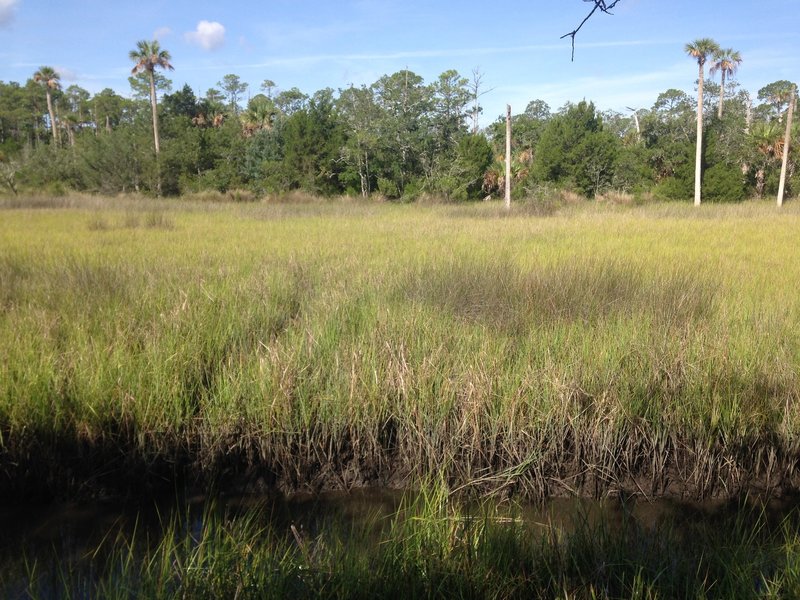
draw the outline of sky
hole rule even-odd
[[[514,113],[522,112],[529,101],[540,98],[556,109],[568,101],[591,100],[599,109],[626,112],[630,108],[650,108],[660,93],[673,87],[694,94],[698,65],[683,52],[686,43],[705,36],[741,52],[743,59],[736,80],[755,96],[758,89],[775,80],[800,81],[800,0],[620,0],[612,15],[597,13],[578,34],[573,62],[569,40],[559,38],[576,27],[593,6],[585,0],[327,0],[195,1],[171,0],[0,0],[0,80],[24,83],[42,65],[52,66],[60,73],[63,87],[76,84],[95,94],[108,86],[124,96],[131,96],[127,78],[133,65],[127,56],[140,39],[156,39],[170,52],[175,70],[167,74],[176,90],[188,83],[199,97],[229,73],[237,74],[255,96],[265,78],[276,82],[278,91],[296,87],[308,94],[327,87],[338,89],[372,83],[383,75],[409,68],[429,83],[450,68],[471,79],[476,69],[481,75],[482,127],[497,119],[509,103]]]

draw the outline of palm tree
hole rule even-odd
[[[244,136],[249,137],[253,135],[258,131],[271,130],[277,113],[277,109],[271,99],[262,94],[258,94],[249,101],[247,109],[240,115]]]
[[[152,116],[154,137],[154,145],[156,154],[160,152],[158,127],[157,103],[154,74],[156,67],[172,70],[175,68],[170,64],[171,57],[168,51],[161,49],[158,40],[150,42],[143,40],[137,43],[137,49],[130,51],[129,58],[136,64],[131,72],[135,74],[139,72],[146,71],[149,77]]]
[[[55,90],[60,88],[60,76],[52,67],[46,66],[42,66],[35,72],[33,77],[35,82],[42,84],[45,88],[48,112],[49,112],[51,130],[55,144],[58,145],[59,140],[58,129],[56,122],[52,101],[51,90]]]
[[[697,60],[699,70],[698,83],[697,133],[696,148],[695,181],[695,188],[694,203],[696,207],[701,204],[702,156],[703,112],[703,98],[704,66],[709,56],[714,55],[719,52],[719,47],[717,43],[709,38],[701,38],[685,45],[685,49],[686,53]]]
[[[730,48],[726,49],[720,49],[713,57],[714,62],[710,69],[709,73],[713,76],[718,70],[721,74],[720,95],[718,109],[718,118],[722,119],[726,77],[733,77],[742,61],[741,53]]]
[[[756,151],[754,170],[757,197],[762,198],[765,191],[767,170],[782,158],[784,142],[778,121],[758,121],[752,127],[749,133],[749,137]]]

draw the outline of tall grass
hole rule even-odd
[[[450,206],[416,207],[366,204],[272,205],[133,206],[110,201],[80,208],[4,211],[0,227],[0,339],[6,355],[0,363],[0,477],[8,494],[66,494],[191,477],[252,477],[282,489],[398,485],[435,473],[457,489],[541,497],[565,493],[604,495],[625,490],[650,496],[734,494],[751,486],[795,486],[799,420],[800,301],[794,291],[800,276],[796,213],[777,214],[769,207],[704,208],[700,219],[671,206],[574,208],[546,217],[487,218],[482,206],[454,217]]]
[[[688,507],[677,508],[655,521],[640,518],[630,506],[573,508],[568,515],[543,513],[539,521],[520,509],[486,502],[468,505],[453,502],[442,484],[422,485],[420,493],[407,495],[396,514],[380,519],[376,517],[348,526],[332,520],[313,532],[296,523],[282,524],[273,520],[260,508],[240,514],[226,512],[210,505],[199,519],[177,514],[167,518],[162,531],[153,534],[143,527],[108,539],[82,555],[56,554],[53,568],[47,569],[47,553],[25,558],[20,565],[9,565],[5,591],[23,586],[28,597],[157,598],[219,597],[252,598],[316,597],[335,598],[728,598],[794,597],[799,586],[797,512],[773,514],[757,503],[737,502],[709,513]]]

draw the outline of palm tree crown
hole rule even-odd
[[[130,51],[129,57],[135,64],[132,70],[132,74],[143,71],[153,72],[156,67],[172,70],[175,70],[170,62],[171,56],[167,50],[161,49],[158,41],[154,39],[151,43],[145,40],[137,41],[137,49]]]
[[[42,66],[35,72],[33,77],[35,82],[43,84],[47,88],[52,90],[60,88],[60,76],[52,67],[46,66]]]
[[[702,68],[710,55],[712,56],[719,52],[720,48],[718,44],[713,40],[709,38],[700,38],[685,45],[685,49],[686,53],[697,60],[699,66]]]
[[[714,54],[713,58],[714,62],[709,71],[712,76],[717,72],[721,72],[720,98],[718,112],[718,117],[721,118],[722,114],[724,97],[725,83],[727,77],[732,77],[737,71],[739,66],[742,62],[741,54],[731,48],[720,49]]]

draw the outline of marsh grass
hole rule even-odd
[[[346,598],[519,598],[542,597],[581,598],[739,598],[792,597],[798,587],[797,511],[771,513],[760,503],[739,500],[709,512],[686,505],[653,522],[637,517],[623,505],[610,511],[599,505],[599,512],[577,505],[566,515],[533,519],[518,507],[489,502],[465,503],[454,501],[445,486],[435,482],[406,495],[396,513],[382,520],[369,517],[353,525],[331,520],[313,531],[273,519],[261,508],[232,514],[209,503],[201,516],[171,514],[158,532],[141,528],[105,538],[98,547],[80,555],[55,554],[51,570],[31,558],[7,565],[10,582],[27,580],[28,597],[165,598],[208,597],[264,598],[305,597]]]
[[[638,319],[654,316],[669,326],[681,327],[711,316],[717,286],[708,278],[702,279],[687,270],[673,269],[647,274],[635,263],[614,259],[597,260],[590,257],[529,270],[520,267],[507,257],[489,257],[483,260],[473,260],[456,257],[428,262],[417,272],[411,273],[409,281],[401,282],[398,293],[412,301],[427,303],[437,310],[447,311],[458,317],[503,329],[525,333],[536,327],[556,323],[595,323],[599,320],[624,317]]]
[[[433,473],[463,491],[543,497],[556,494],[732,495],[751,486],[794,486],[800,423],[800,341],[795,325],[800,308],[792,283],[800,280],[796,215],[752,207],[741,213],[710,207],[699,221],[663,214],[664,208],[593,207],[544,219],[523,216],[502,220],[451,218],[452,206],[422,207],[348,203],[227,205],[114,201],[98,209],[8,210],[0,224],[0,338],[6,351],[0,366],[0,458],[4,492],[54,495],[189,478],[261,477],[268,485],[288,490],[404,483]],[[86,227],[99,218],[108,229]]]

